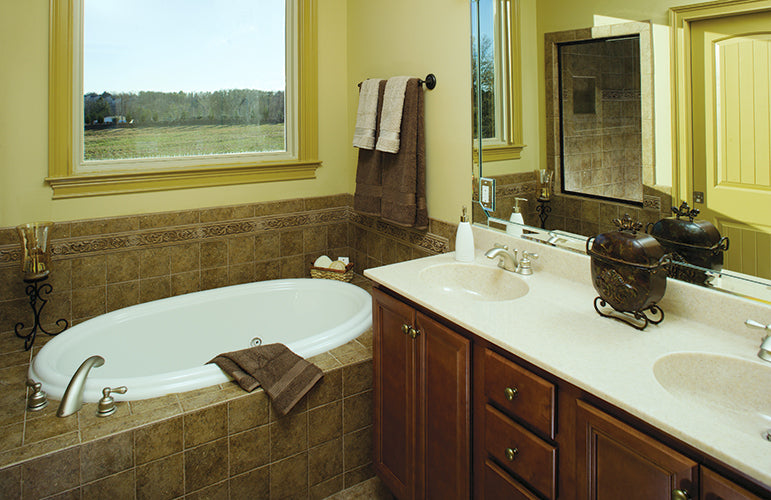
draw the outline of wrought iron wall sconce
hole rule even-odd
[[[48,238],[50,230],[53,225],[51,222],[35,222],[21,225],[17,227],[22,249],[21,261],[23,280],[27,284],[25,291],[34,314],[34,321],[31,331],[23,335],[24,323],[19,321],[14,328],[16,336],[25,340],[25,349],[29,350],[32,346],[38,331],[54,336],[60,333],[68,327],[68,321],[64,318],[56,320],[56,324],[61,329],[56,332],[50,332],[43,327],[40,318],[43,307],[49,301],[45,297],[49,295],[53,289],[51,283],[45,283],[49,276],[51,267],[50,250],[48,244]]]

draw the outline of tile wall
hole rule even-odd
[[[28,332],[31,315],[19,269],[19,242],[14,228],[0,228],[0,468],[0,491],[14,492],[8,498],[35,498],[67,491],[65,497],[90,498],[97,487],[120,493],[134,489],[138,498],[217,497],[228,489],[231,498],[256,498],[239,495],[240,488],[268,488],[272,499],[290,493],[317,498],[372,476],[369,460],[371,415],[370,390],[340,383],[341,397],[315,405],[312,397],[287,420],[277,419],[264,409],[264,419],[247,428],[234,424],[234,405],[246,404],[253,396],[232,400],[227,399],[243,393],[233,383],[212,389],[212,393],[177,395],[171,404],[127,403],[124,420],[115,416],[98,421],[84,409],[73,420],[54,418],[50,407],[39,415],[24,412],[26,393],[24,379],[31,357],[50,337],[41,334],[31,352],[23,350],[23,341],[14,335],[14,325],[21,320]],[[176,212],[57,223],[52,236],[53,269],[50,280],[53,290],[42,316],[44,325],[53,332],[60,317],[74,324],[112,310],[165,297],[252,281],[309,276],[310,263],[321,254],[352,257],[357,274],[371,267],[449,251],[456,226],[431,219],[429,232],[401,228],[352,211],[352,195],[342,195]],[[259,457],[247,459],[249,471],[239,464],[237,435],[242,436]],[[210,439],[193,437],[190,430],[198,420],[210,422],[215,430]],[[331,419],[339,422],[340,431],[329,439],[316,437],[318,426]],[[286,435],[290,441],[307,436],[307,446],[281,451]],[[364,361],[344,357],[343,363],[363,362],[356,370],[371,371],[371,351]],[[193,465],[199,457],[208,473],[198,475]],[[337,374],[328,373],[326,379],[345,378],[346,366]],[[281,476],[283,472],[304,469],[308,474]],[[142,437],[153,428],[159,433],[155,438]],[[58,476],[41,476],[45,470],[61,472]],[[153,448],[171,450],[160,457]]]

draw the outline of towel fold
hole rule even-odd
[[[381,80],[373,79],[366,79],[361,85],[355,130],[353,141],[353,145],[362,149],[371,150],[375,147],[376,136],[377,118],[379,108],[378,99],[378,93]]]
[[[250,392],[260,385],[270,397],[274,408],[282,415],[287,414],[298,401],[308,392],[323,375],[322,371],[315,365],[307,361],[293,352],[283,344],[276,343],[220,354],[207,363],[214,363],[229,375],[245,390]]]
[[[391,77],[387,80],[379,124],[379,129],[377,137],[376,149],[380,151],[391,153],[398,153],[400,145],[400,133],[405,95],[406,86],[410,77],[405,76]]]
[[[423,97],[418,78],[410,78],[407,82],[404,97],[400,133],[400,145],[397,154],[384,153],[382,157],[382,185],[381,216],[383,220],[402,226],[423,229],[428,229],[428,220],[426,200],[426,175],[424,127]]]
[[[382,180],[382,159],[383,153],[374,149],[359,148],[354,199],[354,210],[367,215],[376,216],[381,216]],[[375,134],[377,134],[380,114],[382,107],[386,82],[385,80],[377,80],[376,107]]]

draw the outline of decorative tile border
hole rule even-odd
[[[109,236],[82,238],[69,238],[54,241],[52,245],[52,255],[58,257],[76,256],[107,251],[137,248],[211,238],[253,233],[268,230],[349,221],[349,207],[337,207],[337,208],[317,210],[308,213],[258,217],[250,220],[232,221],[217,223],[202,223],[169,229],[156,229]],[[0,246],[0,263],[18,263],[22,253],[13,245]]]
[[[434,253],[441,253],[448,250],[449,244],[447,239],[428,232],[417,231],[397,226],[383,221],[375,217],[364,215],[349,209],[349,218],[350,222],[369,228],[388,236],[405,241],[412,245],[423,248]]]

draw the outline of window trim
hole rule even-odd
[[[49,73],[49,113],[48,120],[49,172],[45,180],[52,188],[54,199],[167,190],[289,180],[312,179],[321,163],[318,157],[318,65],[316,45],[317,35],[317,0],[296,0],[298,56],[296,62],[297,82],[287,82],[288,86],[297,85],[296,119],[297,123],[296,159],[256,161],[252,159],[227,163],[218,162],[213,158],[210,163],[196,159],[194,167],[178,167],[165,169],[86,174],[76,172],[74,155],[77,148],[74,142],[77,138],[75,114],[77,110],[73,101],[75,81],[75,46],[73,42],[77,26],[75,15],[78,0],[50,0]]]
[[[501,82],[500,97],[496,95],[496,104],[502,101],[502,106],[501,118],[503,129],[496,139],[485,139],[482,144],[483,152],[483,162],[519,159],[524,148],[523,137],[521,70],[521,53],[520,4],[519,0],[495,0],[499,6],[500,18],[495,21],[500,30],[496,30],[496,63],[501,58],[504,67],[499,70],[499,64],[496,64],[496,80]],[[478,164],[478,149],[475,145],[473,149],[473,161]],[[497,43],[500,37],[500,45]]]

